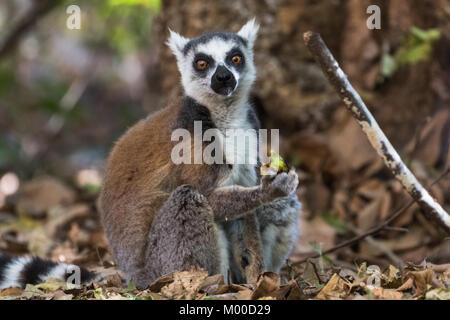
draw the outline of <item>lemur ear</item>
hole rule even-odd
[[[259,24],[255,23],[255,18],[254,18],[250,20],[236,33],[244,39],[248,41],[250,47],[253,47],[254,42],[256,39],[259,28]]]
[[[170,37],[168,39],[166,43],[174,54],[176,56],[177,60],[181,60],[183,56],[183,50],[185,46],[189,41],[190,40],[186,38],[175,32],[169,28],[170,33]]]

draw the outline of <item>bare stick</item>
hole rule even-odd
[[[425,215],[431,218],[450,235],[450,216],[430,194],[426,190],[402,161],[400,157],[387,138],[366,106],[359,95],[350,83],[319,34],[310,32],[304,33],[304,41],[317,63],[319,63],[323,71],[342,99],[347,108],[357,120],[362,129],[367,136],[370,143],[388,167],[410,195],[418,204]]]

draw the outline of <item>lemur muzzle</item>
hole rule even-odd
[[[211,87],[216,93],[224,95],[228,95],[234,90],[236,85],[236,81],[234,75],[225,67],[221,65],[219,65],[216,70],[212,77],[211,82]]]

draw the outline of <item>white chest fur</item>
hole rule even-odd
[[[246,114],[242,114],[229,121],[227,121],[226,128],[219,128],[222,136],[221,140],[226,162],[232,166],[228,177],[224,179],[220,186],[238,185],[248,187],[257,185],[257,177],[255,169],[259,157],[258,152],[258,135],[247,119]]]
[[[214,121],[220,132],[221,137],[220,140],[224,154],[225,159],[232,167],[227,177],[220,184],[221,187],[235,185],[247,187],[255,186],[258,181],[255,168],[259,159],[258,150],[258,135],[256,131],[251,131],[252,126],[247,117],[248,108],[241,108],[231,116],[228,114],[215,113],[213,117]],[[226,280],[229,269],[229,246],[230,244],[223,226],[221,223],[217,223],[216,227],[218,238],[218,242],[220,250],[221,264],[220,269]]]

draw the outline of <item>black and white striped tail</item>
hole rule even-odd
[[[36,284],[44,282],[48,278],[56,278],[73,283],[72,281],[75,268],[79,270],[80,284],[90,283],[91,282],[100,280],[102,277],[85,269],[70,264],[58,263],[51,261],[40,259],[42,258],[25,256],[17,257],[0,253],[0,289],[3,289],[11,287],[17,287],[24,288],[28,284]]]

